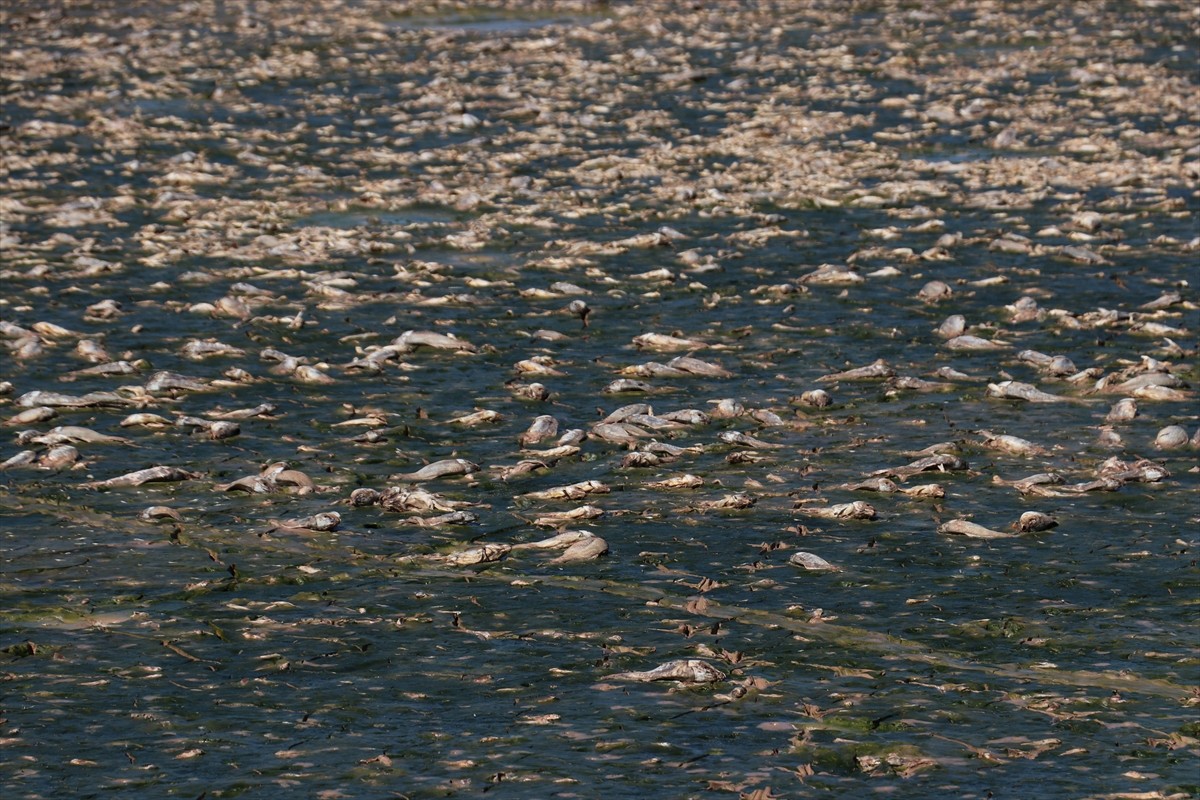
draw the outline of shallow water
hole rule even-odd
[[[978,797],[1189,796],[1197,793],[1197,450],[1154,450],[1162,425],[1198,426],[1195,400],[1142,401],[1118,448],[1096,443],[1115,394],[1089,395],[1014,358],[1028,348],[1115,372],[1150,354],[1196,386],[1196,126],[1135,105],[1138,90],[1194,97],[1195,49],[1181,25],[1019,6],[995,21],[955,9],[981,36],[883,4],[852,15],[757,8],[715,17],[702,10],[544,5],[545,12],[453,9],[403,24],[395,9],[361,1],[327,10],[232,3],[171,6],[158,16],[110,6],[62,20],[2,12],[22,55],[6,55],[7,104],[0,319],[22,326],[49,321],[76,333],[44,336],[37,357],[0,356],[4,419],[27,390],[82,394],[143,385],[157,369],[218,382],[235,366],[251,374],[201,391],[140,392],[147,407],[62,409],[54,420],[12,427],[1,456],[18,454],[17,431],[80,424],[129,442],[82,445],[79,468],[0,471],[0,790],[6,797],[257,796],[267,787],[305,797],[580,797],[821,796]],[[496,470],[525,458],[516,439],[539,413],[583,429],[626,402],[711,411],[722,397],[781,415],[782,427],[739,415],[656,437],[695,450],[654,468],[621,467],[626,448],[594,438],[549,470],[505,481]],[[492,564],[453,569],[426,558],[474,543],[541,540],[531,518],[582,504],[515,497],[592,478],[612,491],[587,498],[607,513],[580,525],[609,541],[605,559],[565,566],[529,550]],[[481,472],[424,485],[479,515],[474,525],[413,527],[399,514],[345,504],[351,491],[453,456],[479,463]],[[603,393],[622,368],[678,354],[638,351],[631,339],[651,331],[697,338],[733,378],[644,378],[654,393]],[[1108,456],[1155,458],[1171,476],[1110,491],[1036,498],[994,483],[1052,470],[1083,483]],[[943,484],[941,501],[836,489],[955,440],[970,470],[916,475],[902,485]],[[176,428],[120,427],[130,412],[201,416],[269,402],[278,407],[222,441]],[[971,376],[940,392],[893,391],[884,380],[819,382],[823,376],[880,359],[908,377],[950,366]],[[1125,24],[1104,79],[1079,89],[1080,43],[1036,50],[1070,16],[1084,40]],[[477,352],[413,350],[371,375],[345,365],[410,329],[454,333]],[[1063,322],[1102,308],[1130,312],[1170,290],[1183,295],[1158,321],[1183,331],[1169,336]],[[932,127],[881,100],[907,94],[963,106],[975,88],[996,104],[977,119]],[[613,674],[701,657],[730,675],[711,687],[619,681]],[[308,474],[319,492],[246,494],[215,489],[279,460]],[[940,522],[963,517],[1002,531],[1029,509],[1054,515],[1058,528],[1017,538],[976,540],[937,533]],[[134,376],[61,378],[89,365],[73,351],[80,334],[100,340],[114,359],[147,361]],[[201,472],[198,479],[105,490],[80,486],[160,463]],[[994,147],[995,133],[1029,115],[1041,91],[1061,92],[1060,116],[1022,130],[1023,150]],[[952,352],[932,331],[953,312],[1004,351]],[[1079,401],[1045,406],[986,397],[988,382],[1020,380]],[[272,373],[264,348],[303,358],[334,380],[323,386]],[[904,24],[920,59],[887,67],[882,24]],[[870,502],[878,520],[821,520],[793,506]],[[866,280],[846,287],[798,283],[823,263],[852,264]],[[1029,438],[1049,454],[1021,457],[984,447],[979,430]],[[278,521],[336,509],[343,521],[334,532],[278,530]],[[742,431],[778,446],[740,464],[724,432]],[[196,338],[240,346],[246,354],[190,360],[179,349]],[[698,491],[652,491],[645,484],[687,471],[706,479]],[[757,501],[744,511],[701,511],[698,505],[741,490]],[[841,571],[809,573],[787,563],[796,550],[818,553]],[[1005,307],[1026,294],[1052,315],[1015,323]],[[245,319],[194,306],[231,295],[253,305]],[[514,363],[546,355],[562,375],[518,376]],[[565,280],[584,289],[589,325],[566,311]],[[381,442],[354,441],[366,428],[337,426],[375,410]],[[792,398],[821,385],[835,398],[829,409],[803,408]],[[925,304],[916,293],[934,278],[952,286],[952,300]],[[964,234],[947,259],[920,259],[945,232]],[[110,297],[122,305],[115,319],[85,320],[86,307]],[[680,236],[650,247],[620,242],[666,226]],[[1007,253],[991,243],[1014,232],[1043,248]],[[482,407],[501,419],[472,429],[450,421]],[[509,384],[544,382],[549,401],[520,399]],[[170,505],[183,522],[143,523],[140,511]],[[1086,240],[1073,216],[1094,208],[1106,215]],[[1072,141],[1090,129],[1110,150],[1083,153]],[[1107,263],[1079,263],[1061,248],[1090,246]],[[997,189],[1028,205],[976,202]]]

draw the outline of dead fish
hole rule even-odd
[[[449,424],[455,424],[462,425],[466,427],[474,427],[479,425],[498,422],[503,420],[502,415],[497,412],[486,409],[482,409],[474,412],[462,415],[448,420]]]
[[[408,330],[403,333],[391,343],[406,352],[420,347],[424,347],[472,353],[478,351],[474,345],[451,334],[444,334],[427,331]]]
[[[948,382],[930,381],[915,377],[907,376],[898,376],[888,380],[888,396],[893,396],[900,391],[915,391],[925,393],[953,391],[957,386]]]
[[[416,482],[434,480],[441,478],[462,475],[468,475],[480,470],[479,466],[469,461],[459,458],[436,461],[410,473],[402,473],[390,476],[388,480],[399,480]]]
[[[43,355],[47,351],[41,339],[35,336],[29,338],[22,339],[8,345],[11,351],[11,355],[13,359],[22,361],[35,359]]]
[[[438,527],[448,525],[469,525],[478,521],[478,516],[470,512],[458,510],[430,517],[411,517],[403,520],[402,524],[424,527]]]
[[[498,562],[508,556],[512,549],[511,545],[496,543],[490,543],[438,556],[432,556],[431,560],[453,566],[472,566],[481,564]]]
[[[1102,265],[1111,264],[1110,261],[1087,247],[1082,246],[1070,245],[1062,248],[1060,252],[1075,261],[1089,264]]]
[[[936,330],[937,335],[945,339],[952,339],[963,334],[966,327],[966,322],[963,315],[956,314],[948,317],[942,322]]]
[[[117,301],[110,299],[106,299],[88,306],[85,311],[84,320],[90,322],[100,322],[113,320],[119,317],[124,312],[121,304]]]
[[[272,492],[275,488],[275,481],[271,478],[259,475],[254,475],[243,477],[228,483],[218,485],[214,487],[217,491],[229,492],[240,491],[252,494],[264,494]]]
[[[626,378],[621,378],[611,382],[600,391],[606,394],[614,394],[630,392],[637,392],[650,393],[656,391],[656,388],[645,382]]]
[[[317,490],[315,482],[307,475],[301,471],[292,469],[284,469],[274,473],[272,477],[276,485],[283,486],[294,486],[299,494],[307,494]]]
[[[1092,367],[1080,371],[1072,375],[1066,376],[1064,379],[1066,382],[1076,386],[1081,386],[1095,380],[1104,373],[1100,367]]]
[[[157,414],[144,412],[139,412],[127,416],[118,424],[122,427],[131,427],[135,426],[148,427],[164,427],[173,426],[173,422]]]
[[[938,453],[916,460],[905,466],[874,471],[871,476],[885,476],[900,480],[904,480],[910,476],[927,470],[948,471],[968,470],[968,465],[964,460],[954,455],[946,453]]]
[[[872,520],[877,518],[877,510],[869,504],[862,501],[853,501],[853,502],[825,507],[809,507],[801,505],[794,507],[798,512],[806,515],[829,519],[853,519]]]
[[[1047,374],[1060,377],[1074,375],[1078,370],[1072,361],[1064,356],[1052,356],[1032,350],[1022,350],[1017,355],[1017,360],[1033,365]]]
[[[109,362],[113,360],[105,348],[98,342],[92,339],[82,339],[76,344],[75,353],[85,360],[93,364],[101,364]]]
[[[762,425],[772,427],[777,427],[786,426],[787,422],[776,413],[768,409],[756,409],[750,412],[751,417]]]
[[[1116,385],[1112,385],[1107,378],[1097,382],[1095,389],[1106,393],[1131,393],[1139,389],[1153,386],[1160,387],[1179,388],[1184,386],[1184,382],[1178,376],[1168,372],[1155,371],[1141,374],[1128,379]]]
[[[554,360],[548,356],[535,356],[535,357],[518,361],[514,366],[514,370],[523,375],[531,375],[555,377],[564,377],[566,373],[556,369]]]
[[[585,480],[578,483],[517,495],[519,499],[538,501],[549,500],[578,500],[590,494],[605,494],[611,491],[607,485],[595,480]]]
[[[191,340],[180,348],[180,354],[189,359],[198,360],[214,356],[225,356],[240,357],[246,355],[246,351],[240,348],[213,340],[202,341],[198,340]]]
[[[0,470],[32,465],[37,461],[38,455],[36,451],[32,450],[24,450],[9,458],[0,464]]]
[[[714,500],[704,501],[697,503],[694,509],[703,512],[717,510],[738,510],[753,507],[757,502],[757,498],[745,492],[735,492]]]
[[[1051,496],[1061,496],[1065,494],[1082,494],[1094,491],[1117,491],[1125,484],[1122,480],[1111,478],[1100,478],[1092,481],[1066,485],[1062,485],[1058,490],[1046,490],[1042,493]]]
[[[1007,481],[994,474],[991,481],[996,484],[1016,488],[1021,494],[1044,494],[1040,487],[1063,484],[1065,479],[1057,473],[1039,473],[1014,481]]]
[[[939,377],[954,381],[975,381],[980,379],[971,376],[958,370],[948,366],[944,366],[937,369],[933,374],[934,377]]]
[[[1073,402],[1073,399],[1044,392],[1029,384],[1011,380],[1007,380],[997,384],[988,383],[986,396],[1004,399],[1018,399],[1034,403],[1064,403]]]
[[[881,379],[890,378],[896,375],[896,371],[882,359],[879,359],[868,365],[830,374],[817,378],[818,382],[830,382],[860,380]]]
[[[532,549],[544,549],[548,550],[565,549],[581,541],[595,537],[594,533],[585,529],[571,531],[565,531],[545,539],[512,545],[512,551],[518,551]]]
[[[43,469],[64,469],[79,461],[79,451],[70,445],[55,445],[41,455],[43,456],[37,459],[37,465]]]
[[[451,512],[459,508],[462,503],[445,498],[440,495],[419,488],[389,487],[375,497],[372,502],[376,503],[386,510],[399,513],[436,511],[441,512]],[[354,501],[355,496],[362,492],[373,491],[360,489],[351,494],[353,504],[361,504]]]
[[[977,434],[983,437],[981,444],[985,447],[996,450],[1022,456],[1050,456],[1050,451],[1023,438],[1005,434],[996,434],[986,430],[978,430]]]
[[[1160,429],[1156,435],[1154,442],[1154,446],[1159,449],[1176,449],[1184,446],[1189,443],[1189,437],[1186,431],[1183,427],[1176,425],[1171,425]]]
[[[705,485],[704,479],[692,474],[683,474],[677,476],[645,484],[645,488],[653,490],[658,490],[695,489]]]
[[[35,323],[31,326],[33,331],[43,337],[50,338],[72,338],[84,336],[82,334],[68,329],[54,323],[44,321],[40,321]]]
[[[1017,534],[1001,532],[961,519],[956,519],[942,524],[937,529],[939,533],[961,535],[969,538],[986,539],[1011,538]]]
[[[36,442],[49,445],[64,442],[76,442],[94,444],[130,444],[130,439],[102,434],[88,428],[79,426],[56,426],[43,436],[31,440]]]
[[[165,370],[161,370],[152,374],[145,384],[146,392],[157,392],[174,390],[203,391],[212,388],[208,382]]]
[[[360,488],[352,491],[346,502],[353,507],[363,507],[373,505],[379,502],[381,495],[379,491],[368,488]]]
[[[699,659],[685,659],[667,662],[651,670],[645,671],[631,671],[619,673],[608,676],[611,680],[624,680],[642,682],[669,680],[692,684],[705,684],[718,682],[726,679],[726,674],[707,662]]]
[[[102,481],[92,481],[81,485],[86,488],[110,488],[135,487],[151,482],[173,482],[198,479],[203,474],[172,466],[160,465],[127,473],[119,476]]]
[[[910,487],[902,487],[886,477],[867,478],[859,482],[842,484],[831,488],[843,490],[859,490],[874,491],[887,494],[892,493],[900,493],[910,497],[921,498],[941,498],[945,496],[945,489],[939,484],[927,484]]]
[[[224,316],[245,320],[250,318],[253,313],[252,309],[246,302],[239,298],[230,296],[223,296],[216,301],[213,305],[213,313],[218,313]]]
[[[336,530],[341,525],[341,515],[337,512],[323,512],[306,517],[286,520],[277,522],[277,528],[319,531],[323,532]]]
[[[1132,463],[1124,461],[1116,457],[1111,457],[1103,462],[1096,471],[1097,478],[1117,480],[1123,482],[1158,482],[1172,475],[1164,466],[1148,459],[1138,459]]]
[[[533,421],[527,430],[518,437],[518,443],[523,447],[543,441],[557,436],[559,424],[557,419],[550,415],[538,415]]]
[[[315,385],[328,385],[336,383],[335,379],[330,376],[316,367],[308,365],[301,365],[296,367],[292,373],[292,377],[296,380],[306,384]]]
[[[771,443],[767,442],[737,431],[723,431],[718,435],[718,439],[723,443],[748,447],[755,449],[775,449],[782,448],[783,445]]]
[[[64,382],[72,382],[81,378],[101,376],[130,375],[139,372],[139,365],[123,360],[119,361],[111,361],[95,365],[95,366],[69,372],[59,378]]]
[[[682,456],[686,454],[692,455],[696,455],[704,452],[704,447],[699,445],[688,447],[682,447],[664,442],[653,440],[642,445],[642,450],[659,455],[668,456],[674,459]]]
[[[1192,400],[1194,395],[1190,392],[1171,387],[1159,385],[1148,385],[1139,387],[1132,392],[1133,396],[1140,399],[1163,402],[1186,402]]]
[[[599,536],[591,535],[573,543],[560,555],[549,562],[551,564],[579,563],[591,561],[608,554],[609,548],[608,542]]]
[[[36,406],[19,412],[6,420],[4,424],[12,426],[35,424],[55,418],[59,415],[53,408],[46,406]]]
[[[605,514],[604,510],[594,505],[584,505],[568,511],[545,514],[537,517],[532,521],[533,525],[539,527],[551,527],[556,528],[583,520],[599,518]]]
[[[687,377],[688,373],[667,366],[658,362],[652,361],[623,368],[619,371],[623,375],[631,375],[641,377]]]
[[[725,378],[733,378],[733,373],[716,364],[689,356],[678,356],[666,363],[668,367],[690,374],[704,377]]]
[[[798,399],[799,404],[807,407],[816,408],[826,408],[832,405],[832,399],[828,392],[823,389],[816,389],[803,392]]]
[[[194,430],[204,430],[210,438],[215,440],[227,438],[240,434],[240,427],[237,422],[221,421],[214,421],[192,416],[181,416],[176,419],[174,426]]]
[[[1022,513],[1019,519],[1014,525],[1015,529],[1020,532],[1038,532],[1057,527],[1058,523],[1056,519],[1043,513],[1034,511],[1030,511]]]
[[[909,487],[901,487],[900,492],[909,497],[924,499],[938,499],[943,498],[947,495],[945,489],[941,484],[932,483]]]
[[[801,286],[810,284],[815,285],[851,285],[865,282],[865,278],[846,265],[822,264],[817,269],[798,278],[796,282]]]
[[[962,334],[949,339],[946,344],[947,349],[963,351],[990,351],[1010,348],[1010,343],[1000,340],[990,340],[969,334]]]
[[[602,423],[595,423],[591,429],[591,435],[604,441],[617,444],[635,444],[642,438],[647,438],[651,436],[650,432],[628,423]]]
[[[516,395],[521,398],[539,402],[548,400],[550,396],[549,390],[543,385],[539,383],[532,383],[527,385],[514,384],[511,387]]]
[[[1150,311],[1163,309],[1182,302],[1183,298],[1179,292],[1172,291],[1170,292],[1165,292],[1156,299],[1139,306],[1140,309]]]
[[[583,328],[588,328],[588,317],[591,313],[591,309],[586,302],[581,299],[574,299],[565,308],[566,312],[579,317]]]
[[[790,564],[801,567],[810,571],[841,571],[839,568],[822,558],[812,553],[800,551],[793,554],[788,560]]]
[[[541,461],[553,463],[560,459],[574,456],[580,454],[580,448],[573,445],[561,445],[545,450],[526,450],[528,454],[535,457]]]
[[[962,452],[962,448],[958,440],[950,440],[935,443],[916,451],[905,451],[901,454],[911,457],[923,457],[933,455],[939,455],[948,454],[955,455]]]
[[[133,405],[135,401],[113,392],[98,391],[79,396],[74,396],[53,392],[34,390],[21,395],[15,401],[16,405],[25,408],[32,408],[37,406],[74,408]]]
[[[936,303],[949,299],[953,293],[951,287],[943,281],[934,280],[926,283],[918,293],[917,297],[924,302],[929,303]]]
[[[177,522],[184,522],[183,516],[175,509],[165,506],[151,506],[143,510],[138,516],[139,519],[146,522],[160,522],[166,520],[171,520]]]
[[[499,466],[493,468],[494,473],[504,482],[512,479],[534,474],[540,471],[552,468],[555,464],[555,460],[523,459],[514,464]]]
[[[1132,398],[1123,398],[1115,403],[1105,418],[1106,422],[1112,423],[1129,421],[1137,417],[1138,413],[1138,408],[1136,400]]]
[[[643,403],[632,403],[620,407],[608,414],[605,418],[601,420],[601,424],[614,424],[626,421],[632,416],[653,414],[652,408],[649,404]]]
[[[876,477],[867,479],[858,482],[842,484],[830,487],[834,489],[854,491],[859,490],[873,491],[883,493],[894,493],[900,491],[900,487],[893,481],[885,477]]]
[[[646,428],[656,431],[670,431],[682,429],[686,427],[684,424],[658,416],[643,414],[630,416],[626,421],[629,424]]]
[[[700,425],[709,423],[709,415],[697,409],[681,409],[663,414],[660,418],[673,422],[677,422],[686,425]]]
[[[658,466],[663,463],[663,459],[653,453],[645,452],[632,452],[623,457],[621,464],[621,468],[642,468]]]
[[[684,350],[694,350],[708,347],[707,343],[698,340],[651,332],[634,337],[632,341],[635,347],[660,352],[664,352]]]
[[[205,415],[215,420],[241,420],[259,417],[264,417],[273,415],[279,408],[273,403],[263,403],[251,408],[217,412],[218,411],[205,412]]]
[[[384,363],[409,351],[404,348],[393,345],[385,345],[372,350],[364,357],[355,359],[345,365],[345,369],[360,369],[371,372],[380,372]]]
[[[706,402],[715,406],[708,416],[713,419],[732,419],[742,416],[745,412],[745,408],[742,403],[732,398],[724,398],[716,401],[711,400]]]

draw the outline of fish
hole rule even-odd
[[[618,673],[608,676],[611,680],[622,680],[640,682],[649,682],[669,680],[690,684],[709,684],[726,680],[726,674],[706,661],[698,659],[682,659],[667,662],[647,671],[631,671]]]
[[[544,500],[578,500],[590,494],[606,494],[611,491],[609,487],[603,483],[595,480],[586,480],[573,484],[554,487],[548,489],[517,495],[516,499],[539,501]]]
[[[993,530],[961,518],[947,522],[941,525],[937,529],[939,533],[965,536],[969,538],[984,539],[1012,538],[1015,534]]]
[[[841,571],[839,568],[817,555],[808,552],[800,551],[791,555],[788,560],[790,564],[801,567],[809,571]]]
[[[401,473],[390,476],[388,480],[398,480],[416,482],[428,481],[448,477],[463,475],[469,475],[479,471],[480,467],[472,462],[461,458],[453,458],[433,462],[415,471],[408,473]]]
[[[1006,380],[997,384],[989,383],[986,392],[988,397],[1007,399],[1018,399],[1033,403],[1066,403],[1075,402],[1075,399],[1047,393],[1029,384],[1011,380]]]
[[[159,465],[134,471],[101,481],[93,481],[82,484],[83,488],[112,488],[135,487],[152,482],[175,482],[199,479],[203,477],[202,473],[167,465]]]
[[[848,519],[871,520],[876,519],[878,515],[876,509],[869,504],[862,501],[853,501],[853,502],[825,507],[815,507],[798,505],[794,508],[800,513],[809,516],[815,516],[827,519]]]

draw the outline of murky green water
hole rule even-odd
[[[0,792],[7,797],[181,796],[488,797],[1186,797],[1197,790],[1197,448],[1155,449],[1155,432],[1172,423],[1196,432],[1197,126],[1178,98],[1195,95],[1196,50],[1180,7],[1129,16],[1017,5],[995,20],[965,5],[928,19],[908,7],[697,9],[579,4],[476,10],[224,3],[146,11],[118,6],[6,9],[3,230],[0,318],[37,336],[5,332],[3,418],[18,414],[23,393],[123,391],[127,407],[58,408],[55,419],[8,426],[2,458],[48,451],[19,432],[74,424],[129,441],[79,444],[75,467],[10,466],[0,473]],[[653,467],[622,466],[629,449],[594,436],[537,472],[504,480],[500,470],[532,457],[516,440],[541,413],[583,430],[626,403],[711,412],[728,397],[748,413],[657,433],[652,439],[690,449]],[[608,540],[606,558],[562,566],[535,550],[473,567],[448,567],[433,558],[475,543],[526,543],[551,535],[530,520],[588,502],[606,512],[581,526]],[[402,514],[347,504],[351,490],[404,484],[388,477],[459,456],[482,470],[422,485],[479,516],[475,524],[419,527]],[[733,378],[643,377],[652,393],[604,393],[623,368],[680,355],[639,350],[631,340],[650,331],[694,338]],[[841,489],[939,442],[955,442],[968,470],[913,475],[901,486],[944,485],[941,500]],[[1157,460],[1171,475],[1106,491],[1025,495],[1001,483],[1048,471],[1082,484],[1111,456]],[[1140,399],[1137,419],[1105,423],[1118,394],[1091,393],[1096,377],[1135,367],[1149,355],[1183,383],[1176,399]],[[274,412],[240,419],[238,436],[216,440],[187,426],[120,426],[134,412],[201,417],[270,402]],[[729,674],[713,686],[626,682],[612,676],[682,658],[702,658]],[[476,352],[415,349],[366,372],[346,365],[409,330],[455,334]],[[217,489],[279,460],[311,477],[318,491],[251,494]],[[986,541],[938,533],[939,524],[962,517],[1000,531],[1033,509],[1058,519],[1052,531]],[[967,375],[926,393],[883,380],[820,380],[876,360],[928,381],[944,366]],[[197,479],[112,489],[81,486],[164,463],[199,472]],[[951,313],[1001,350],[954,351],[933,331]],[[1023,349],[1067,356],[1093,379],[1073,384],[1016,358]],[[1074,402],[1042,405],[987,396],[987,385],[1022,380]],[[135,374],[62,377],[91,365],[75,347],[91,338]],[[577,501],[532,501],[516,495],[591,479],[612,490]],[[802,511],[858,500],[876,507],[876,520],[824,519]],[[1024,456],[987,447],[982,430],[1028,438],[1045,452]],[[803,280],[821,264],[851,265],[862,281],[828,286]],[[336,531],[279,530],[279,521],[338,510]],[[161,369],[204,381],[205,390],[141,388]],[[193,360],[180,350],[191,340],[218,340],[245,352]],[[308,384],[263,350],[298,357],[332,381]],[[795,551],[815,552],[841,571],[809,572],[787,563]],[[654,490],[646,484],[686,472],[705,480],[697,490]],[[702,510],[733,491],[754,498],[744,510]],[[834,399],[824,410],[799,405],[799,394],[823,386]],[[1087,43],[1125,26],[1098,67]],[[929,304],[917,293],[933,279],[950,286],[951,299]],[[775,447],[756,449],[722,442],[723,432],[746,432]],[[524,375],[513,365],[538,356],[560,374]],[[142,522],[148,506],[171,506],[182,521]],[[1008,306],[1034,297],[1043,315],[1019,321]],[[501,415],[472,428],[452,420],[480,408]],[[1139,308],[1172,290],[1181,296],[1157,314]],[[586,328],[565,306],[578,296],[591,308]],[[537,380],[551,396],[535,402],[516,390]],[[121,305],[111,317],[85,311],[107,298]],[[1012,125],[1024,147],[996,143]]]

